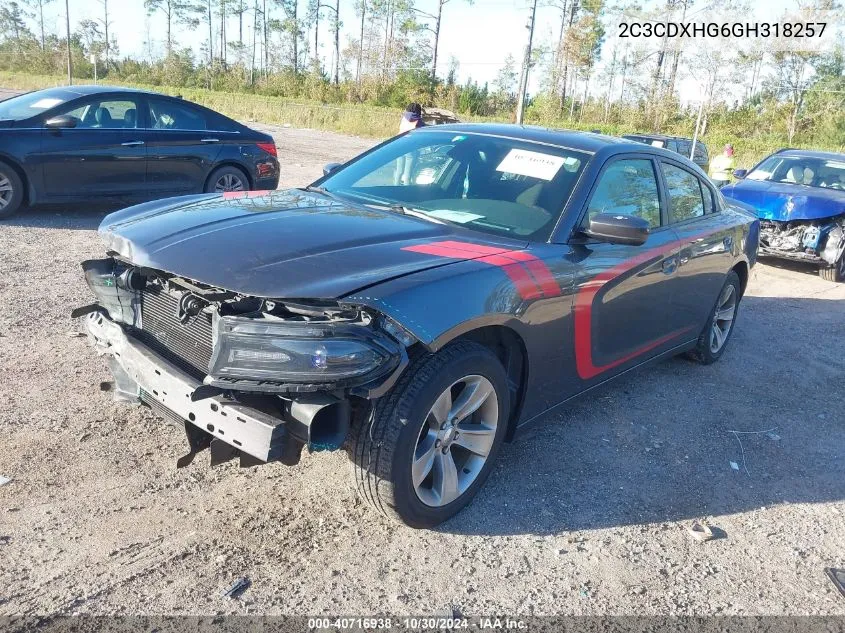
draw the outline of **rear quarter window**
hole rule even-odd
[[[208,122],[202,111],[187,104],[167,100],[150,98],[149,103],[149,114],[150,128],[158,130],[175,130],[196,131],[208,129]]]

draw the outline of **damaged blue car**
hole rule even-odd
[[[720,189],[724,196],[752,207],[761,221],[759,255],[806,262],[817,265],[821,278],[838,282],[845,281],[845,154],[793,149],[783,149],[767,157],[751,170],[735,170],[734,175],[740,181]]]

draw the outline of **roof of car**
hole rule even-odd
[[[781,154],[793,157],[798,157],[819,158],[827,160],[845,160],[845,154],[814,150],[786,148],[778,151],[777,154]]]
[[[609,145],[632,145],[636,143],[626,139],[588,132],[532,126],[500,123],[461,123],[433,126],[425,126],[417,131],[426,131],[484,134],[494,136],[519,139],[585,151],[593,153]]]
[[[133,93],[154,94],[162,96],[167,96],[152,91],[121,86],[115,86],[102,84],[100,85],[77,85],[62,87],[49,88],[40,92],[52,94],[57,96],[61,96],[66,100],[88,95],[105,93],[122,92]]]
[[[633,133],[622,135],[623,138],[638,137],[659,140],[677,140],[692,141],[693,139],[689,137],[667,135],[647,133]],[[704,145],[703,141],[697,139],[697,144]]]

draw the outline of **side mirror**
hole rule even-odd
[[[334,162],[326,164],[323,168],[323,175],[326,176],[335,171],[340,167],[341,167],[341,163]]]
[[[60,115],[48,119],[45,123],[45,127],[53,129],[62,129],[75,128],[77,124],[77,119],[69,115]]]
[[[743,179],[747,175],[748,171],[749,170],[743,169],[734,169],[733,174],[734,178],[739,179]]]
[[[649,234],[649,224],[647,220],[635,216],[609,213],[600,213],[591,218],[588,225],[582,232],[592,238],[605,242],[637,246],[644,244]]]

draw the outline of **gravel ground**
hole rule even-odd
[[[845,388],[845,284],[826,283],[808,270],[760,265],[754,269],[732,343],[721,362],[706,368],[678,358],[635,373],[553,417],[503,449],[496,469],[473,505],[436,531],[414,531],[387,522],[358,502],[351,486],[350,467],[343,454],[306,455],[299,467],[270,466],[240,470],[234,461],[211,470],[203,456],[181,471],[174,464],[185,448],[182,435],[143,408],[126,408],[97,387],[111,377],[68,316],[71,309],[91,301],[77,263],[103,253],[95,232],[104,210],[41,208],[0,225],[0,429],[0,473],[13,480],[0,488],[0,615],[74,613],[115,614],[422,614],[460,612],[464,614],[845,614],[845,602],[822,573],[825,566],[845,567]],[[278,139],[284,186],[304,184],[318,175],[324,162],[350,157],[372,142],[323,132],[268,127]],[[693,521],[704,519],[722,537],[700,545],[685,532]],[[220,598],[220,591],[245,574],[254,582],[239,601]]]

